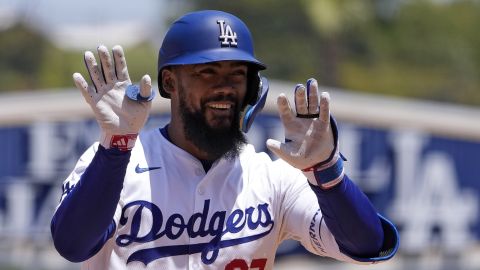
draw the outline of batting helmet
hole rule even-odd
[[[189,13],[176,20],[172,25],[166,34],[159,52],[158,65],[158,84],[161,97],[170,98],[169,93],[164,90],[162,83],[162,70],[167,67],[174,65],[197,64],[229,60],[242,61],[248,63],[247,86],[247,93],[245,99],[245,105],[255,105],[260,98],[261,93],[260,80],[258,72],[266,68],[265,65],[254,57],[253,41],[249,29],[240,19],[233,15],[225,12],[212,10],[207,10]]]

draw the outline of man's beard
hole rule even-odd
[[[206,116],[206,102],[213,101],[227,100],[234,101],[225,96],[217,96],[208,100],[201,100],[201,111],[191,111],[186,104],[185,99],[186,99],[185,90],[182,86],[180,86],[179,93],[180,96],[179,109],[184,126],[184,131],[186,139],[193,143],[197,148],[207,154],[207,160],[216,160],[224,156],[227,160],[232,160],[238,156],[242,147],[247,141],[244,135],[240,130],[239,126],[240,118],[240,107],[235,100],[234,113],[229,127],[224,126],[220,127],[212,127],[207,123]]]

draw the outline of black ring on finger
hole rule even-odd
[[[317,114],[297,114],[296,117],[301,118],[317,118],[319,117],[319,113],[315,113]]]

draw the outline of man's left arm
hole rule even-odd
[[[295,106],[296,112],[293,111],[285,95],[281,94],[277,100],[280,116],[285,128],[285,143],[269,139],[266,146],[278,156],[293,166],[301,170],[307,178],[317,198],[326,224],[334,237],[342,253],[358,261],[366,261],[384,260],[393,256],[398,247],[398,235],[394,226],[389,221],[378,215],[371,203],[363,192],[345,175],[343,166],[344,158],[339,152],[338,143],[338,129],[329,109],[330,99],[327,91],[318,96],[318,84],[313,78],[307,82],[307,86],[299,85],[295,88]]]

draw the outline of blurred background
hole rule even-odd
[[[98,138],[98,128],[80,93],[74,88],[71,75],[78,71],[85,74],[82,55],[85,50],[94,50],[99,44],[124,46],[131,79],[138,80],[145,72],[156,78],[157,53],[166,30],[172,21],[186,12],[201,9],[219,9],[234,13],[247,23],[255,40],[256,56],[269,66],[263,74],[271,80],[270,95],[265,110],[257,119],[248,137],[258,150],[263,150],[266,138],[284,138],[273,100],[281,92],[290,93],[296,83],[315,77],[332,96],[332,111],[339,123],[341,150],[348,159],[347,172],[367,194],[381,214],[393,220],[400,230],[401,243],[398,255],[387,263],[371,266],[350,265],[309,255],[298,243],[287,241],[278,250],[276,269],[450,269],[480,269],[480,222],[479,217],[480,181],[478,171],[480,148],[480,58],[480,0],[261,0],[214,1],[160,0],[118,1],[104,0],[61,1],[57,0],[0,0],[0,142],[4,143],[0,157],[0,269],[79,269],[79,265],[64,260],[54,250],[50,239],[49,222],[60,197],[62,183],[83,151]],[[157,97],[146,129],[161,126],[168,122],[168,101]]]

